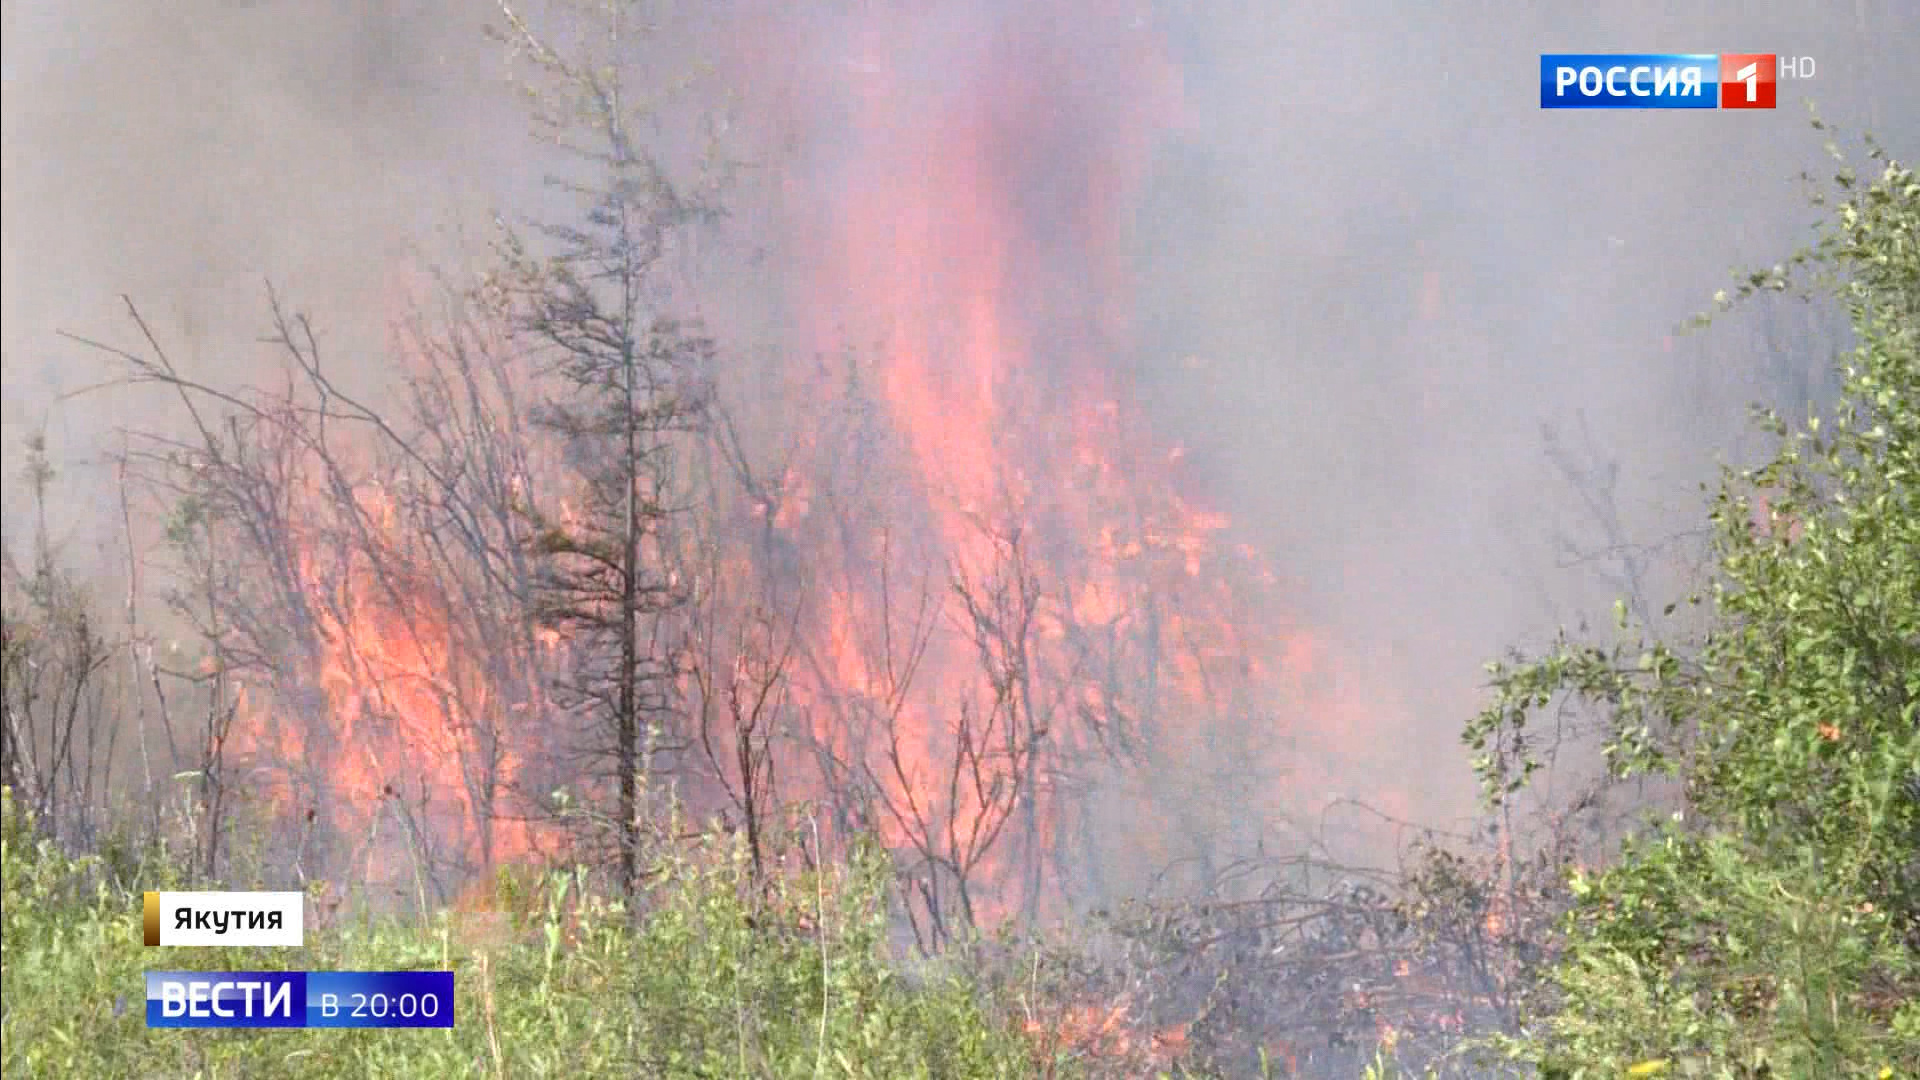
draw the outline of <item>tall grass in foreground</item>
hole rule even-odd
[[[0,962],[0,1071],[8,1077],[459,1077],[1026,1077],[1045,1071],[1018,1030],[988,1014],[973,988],[952,978],[906,979],[886,957],[885,865],[875,856],[747,889],[748,865],[736,846],[717,839],[655,860],[643,919],[585,889],[579,875],[554,874],[480,921],[444,911],[428,924],[367,920],[309,931],[303,949],[145,949],[138,937],[139,890],[172,883],[165,864],[142,865],[138,882],[114,873],[97,857],[73,858],[36,835],[7,792],[0,836],[5,954]],[[450,969],[456,973],[456,1024],[451,1030],[286,1031],[150,1030],[145,1026],[142,971],[149,969]]]

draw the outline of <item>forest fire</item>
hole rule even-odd
[[[846,190],[829,231],[813,238],[804,293],[834,322],[817,330],[824,352],[855,351],[908,461],[922,534],[959,584],[1010,572],[1008,538],[1020,537],[1020,568],[1043,584],[1027,611],[1034,633],[1012,642],[956,588],[928,640],[904,723],[915,735],[889,796],[925,819],[952,819],[964,833],[993,808],[966,797],[944,806],[941,779],[954,753],[953,711],[992,707],[994,672],[980,670],[980,629],[996,628],[1017,658],[1018,689],[1005,722],[1035,730],[1036,775],[1057,775],[1117,740],[1142,738],[1176,761],[1220,737],[1242,736],[1247,767],[1275,779],[1285,771],[1272,709],[1300,702],[1331,660],[1308,630],[1274,624],[1280,601],[1271,572],[1220,539],[1229,521],[1184,499],[1179,449],[1158,448],[1115,363],[1130,354],[1127,214],[1139,197],[1153,142],[1180,106],[1171,69],[1138,19],[1077,22],[1073,33],[1042,26],[1003,28],[951,61],[965,81],[940,87],[900,64],[921,27],[902,25],[850,66],[861,73],[849,94],[855,164],[839,175]],[[849,655],[850,642],[874,639],[868,581],[829,600],[834,684],[811,688],[823,700],[872,684],[889,657]],[[1021,859],[1052,859],[1063,823],[1059,795],[1043,787],[1027,794],[1036,806]],[[1336,741],[1353,717],[1325,699],[1312,723]],[[793,522],[803,546],[845,542],[801,521]],[[886,823],[895,847],[913,847],[913,820]],[[891,553],[874,549],[863,562],[884,563]],[[991,862],[1014,857],[1003,844]],[[1011,756],[991,766],[1011,773]]]
[[[783,798],[809,798],[832,810],[829,828],[879,830],[929,922],[982,924],[1061,911],[1070,877],[1105,858],[1087,840],[1098,813],[1088,793],[1128,770],[1198,786],[1220,800],[1206,818],[1178,789],[1136,813],[1181,816],[1185,837],[1152,825],[1134,839],[1139,871],[1226,824],[1252,835],[1264,821],[1312,808],[1326,790],[1292,790],[1286,778],[1300,750],[1356,756],[1371,725],[1330,648],[1286,617],[1279,579],[1193,495],[1181,448],[1160,443],[1133,397],[1123,362],[1135,353],[1128,229],[1156,137],[1179,109],[1176,82],[1151,33],[1131,20],[1005,29],[965,48],[941,38],[966,77],[937,86],[899,62],[900,46],[941,29],[908,19],[843,74],[852,154],[837,170],[830,213],[789,225],[805,271],[787,285],[816,314],[807,344],[849,367],[774,405],[819,418],[771,485],[716,498],[710,571],[687,570],[694,606],[717,620],[745,619],[746,602],[702,608],[701,590],[797,596],[773,621],[792,624],[794,662],[771,676],[780,733],[740,729],[716,741],[763,739],[778,762]],[[495,567],[476,572],[443,551],[448,524],[373,482],[313,484],[294,574],[312,663],[280,674],[279,707],[317,690],[303,723],[279,722],[258,705],[235,740],[254,759],[296,763],[274,800],[285,810],[321,806],[335,835],[354,839],[352,864],[391,882],[408,861],[459,869],[456,878],[548,846],[524,811],[544,797],[553,740],[564,729],[548,690],[575,643],[532,617]],[[484,439],[506,439],[515,465],[497,485],[505,502],[547,499],[550,520],[572,528],[577,516],[564,480],[541,491],[526,460],[560,460],[541,432],[475,428]],[[679,682],[685,716],[711,717],[752,669],[746,654],[696,665]],[[514,525],[469,546],[469,562],[525,541]],[[722,749],[704,728],[709,764],[724,774],[754,750]],[[673,641],[726,637],[716,625],[666,627]],[[415,392],[446,360],[416,355]]]
[[[307,531],[294,545],[300,609],[310,618],[305,661],[281,666],[278,692],[243,693],[231,747],[242,759],[266,764],[256,790],[284,811],[306,809],[306,818],[352,846],[315,862],[370,887],[394,887],[410,894],[424,880],[484,871],[498,862],[530,857],[538,850],[531,826],[504,814],[496,795],[519,772],[520,754],[502,733],[515,718],[536,714],[543,704],[534,672],[517,671],[472,634],[473,622],[459,618],[457,591],[427,574],[406,572],[422,564],[405,553],[411,531],[393,498],[376,484],[356,487],[347,519],[361,533],[358,544],[330,543],[322,529]],[[302,700],[295,687],[312,689],[304,715],[287,704]],[[309,502],[318,519],[327,502],[314,496]]]
[[[1882,5],[1793,35],[1802,75],[1826,55],[1816,140],[1834,172],[1793,192],[1724,183],[1727,142],[1664,124],[1551,123],[1510,80],[1478,78],[1564,21],[1545,15],[1094,0],[601,2],[121,5],[79,0],[8,17],[4,550],[0,550],[0,802],[7,1076],[364,1071],[610,1075],[1478,1077],[1709,1072],[1764,1061],[1797,1074],[1920,1075],[1920,773],[1912,673],[1920,670],[1920,351],[1920,182],[1896,156],[1920,74],[1893,46],[1920,31],[1920,5]],[[242,966],[273,942],[304,942],[267,981],[190,970],[127,980],[187,931]],[[1729,118],[1752,176],[1798,171],[1814,146]],[[422,1037],[250,1035],[268,1027],[440,1029]],[[1620,41],[1658,11],[1639,3],[1597,32]],[[1660,161],[1660,184],[1620,182],[1620,159]],[[185,1007],[259,983],[240,1011]],[[1734,42],[1749,11],[1698,22]],[[339,1011],[356,986],[388,1007]]]

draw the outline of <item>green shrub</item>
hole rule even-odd
[[[1726,476],[1711,514],[1717,570],[1698,599],[1710,631],[1696,648],[1633,638],[1614,648],[1563,641],[1543,658],[1494,668],[1497,701],[1466,732],[1488,792],[1496,801],[1513,791],[1534,766],[1486,749],[1519,745],[1529,719],[1568,697],[1597,708],[1607,721],[1609,763],[1618,778],[1659,770],[1684,780],[1685,810],[1629,842],[1609,869],[1571,881],[1576,902],[1551,982],[1554,1001],[1506,1051],[1552,1077],[1644,1075],[1815,1077],[1919,1075],[1920,919],[1920,180],[1874,150],[1881,175],[1864,185],[1843,171],[1826,238],[1792,264],[1816,271],[1849,309],[1856,336],[1838,409],[1795,430],[1768,418],[1781,444],[1771,462]],[[1782,267],[1751,276],[1742,293],[1788,288],[1789,269]]]

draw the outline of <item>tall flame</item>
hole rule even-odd
[[[801,285],[823,354],[851,353],[883,406],[884,424],[905,459],[924,548],[970,582],[1005,564],[1004,537],[1025,536],[1043,590],[1022,672],[1038,687],[1025,703],[1046,730],[1045,744],[1061,761],[1096,757],[1119,723],[1149,729],[1162,755],[1174,761],[1221,754],[1222,735],[1240,740],[1240,764],[1277,778],[1284,768],[1273,710],[1306,697],[1332,660],[1310,633],[1278,622],[1277,579],[1246,550],[1221,543],[1229,520],[1199,503],[1177,447],[1159,450],[1116,362],[1131,356],[1128,225],[1161,131],[1179,115],[1178,83],[1141,11],[1123,5],[1064,21],[1014,13],[990,28],[956,28],[933,15],[874,16],[847,66],[850,160],[832,173],[840,196],[803,242]],[[968,829],[988,809],[939,783],[953,769],[955,714],[995,693],[991,671],[983,672],[965,598],[943,592],[939,632],[930,634],[916,689],[897,722],[912,733],[904,768],[873,768],[894,801]],[[818,700],[869,692],[888,663],[871,645],[888,618],[870,577],[841,584],[822,617],[830,660],[816,668]],[[1063,795],[1039,785],[1029,860],[1058,855]],[[803,549],[845,541],[799,515],[784,522]],[[1322,699],[1315,721],[1335,734],[1355,721],[1352,706]],[[818,723],[843,726],[845,713],[821,709]],[[888,839],[907,846],[909,828],[895,820]],[[885,564],[890,553],[875,546],[861,562]],[[821,741],[844,744],[845,731],[820,730]]]
[[[851,356],[849,377],[808,381],[788,405],[809,440],[773,486],[739,515],[756,539],[722,536],[718,578],[805,579],[792,693],[809,745],[780,752],[824,762],[814,793],[845,797],[845,784],[867,785],[879,809],[872,821],[894,849],[944,858],[976,878],[970,904],[985,919],[1058,903],[1067,835],[1087,802],[1079,765],[1134,754],[1203,784],[1225,761],[1271,790],[1214,792],[1247,819],[1295,804],[1284,778],[1293,748],[1347,745],[1370,729],[1327,644],[1285,618],[1279,580],[1248,547],[1227,544],[1228,518],[1205,507],[1177,447],[1158,444],[1120,363],[1134,355],[1129,229],[1158,137],[1180,114],[1179,86],[1142,9],[1124,5],[1063,20],[1017,9],[980,25],[955,26],[935,12],[864,14],[857,49],[824,93],[849,121],[829,191],[790,227],[802,270],[787,284],[813,316],[808,342],[823,355]],[[538,671],[501,672],[487,644],[462,631],[458,594],[429,580],[400,580],[353,562],[300,567],[324,643],[312,678],[325,700],[316,738],[282,739],[279,749],[327,770],[329,789],[370,832],[382,800],[436,801],[472,864],[526,852],[539,838],[489,821],[487,793],[514,779],[530,747],[489,734],[516,729],[515,710],[539,712]],[[370,489],[364,514],[383,544],[404,546],[411,524]],[[877,407],[870,416],[834,419],[849,380]],[[1172,856],[1171,828],[1141,835],[1142,858]]]

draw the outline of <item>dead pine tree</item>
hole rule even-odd
[[[544,493],[547,503],[534,506],[539,616],[564,637],[573,663],[555,701],[591,720],[589,751],[616,774],[615,828],[621,886],[631,892],[638,880],[641,776],[685,735],[672,724],[690,581],[677,523],[688,512],[683,459],[706,419],[712,342],[668,313],[675,296],[666,266],[688,229],[711,214],[670,179],[667,165],[637,137],[652,114],[623,80],[622,67],[643,43],[643,20],[623,4],[593,4],[603,56],[561,56],[511,7],[500,5],[506,26],[495,31],[537,77],[530,96],[537,131],[577,166],[574,177],[550,182],[581,204],[577,222],[533,224],[529,236],[510,231],[501,244],[502,270],[491,280],[520,344],[538,355],[554,389],[533,421],[560,442],[571,491]]]

